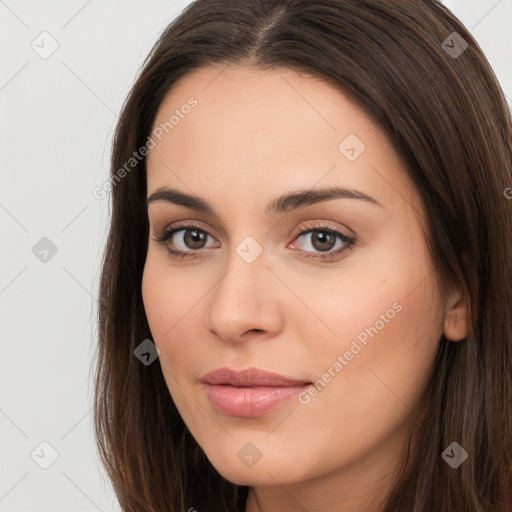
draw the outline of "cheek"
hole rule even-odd
[[[188,272],[181,272],[176,267],[170,268],[169,263],[157,251],[149,252],[144,269],[142,281],[142,294],[146,315],[154,342],[160,350],[160,362],[165,379],[173,396],[179,391],[179,384],[196,377],[190,373],[197,364],[197,359],[201,356],[199,344],[194,341],[205,337],[200,332],[204,303],[203,299],[209,288],[205,281],[205,275],[192,280]]]
[[[322,355],[322,364],[317,366],[317,376],[320,380],[318,395],[312,400],[317,400],[318,412],[329,409],[332,416],[332,425],[337,425],[346,439],[362,446],[375,442],[374,437],[384,437],[397,428],[414,409],[425,389],[438,348],[441,331],[441,312],[436,306],[435,296],[429,284],[411,293],[409,287],[396,285],[390,301],[384,291],[381,296],[377,287],[374,296],[366,301],[364,310],[352,316],[347,312],[345,318],[348,323],[358,323],[357,327],[338,324],[339,332],[343,333],[338,342],[330,345],[330,355]],[[329,379],[328,368],[336,375],[324,388],[322,383]],[[315,428],[332,429],[320,423]],[[355,438],[353,432],[359,433]]]
[[[339,355],[347,354],[351,366],[358,366],[357,360],[363,365],[382,360],[387,361],[398,360],[408,354],[420,359],[425,350],[436,350],[429,340],[439,338],[442,332],[442,308],[435,283],[431,262],[420,231],[404,230],[383,235],[369,247],[353,253],[340,268],[324,269],[316,274],[286,275],[287,280],[294,283],[294,293],[304,300],[310,311],[290,308],[287,312],[290,327],[297,330],[297,339],[302,341],[302,349],[308,352],[304,360],[316,361],[316,371],[329,368]]]
[[[142,281],[142,294],[146,315],[153,338],[153,342],[157,345],[161,352],[161,363],[163,368],[165,367],[166,355],[170,351],[179,349],[178,343],[170,344],[169,341],[176,339],[176,333],[187,320],[186,314],[192,307],[195,295],[193,288],[185,286],[183,275],[168,268],[164,261],[150,252],[146,261]]]
[[[200,300],[202,290],[197,285],[201,283],[191,279],[186,271],[181,271],[175,266],[171,267],[163,250],[149,248],[142,279],[142,294],[146,315],[153,335],[157,344],[173,337],[176,327],[181,323],[187,320],[187,315]]]
[[[395,427],[416,404],[428,381],[442,332],[443,311],[428,256],[420,251],[393,251],[390,246],[385,250],[375,251],[373,261],[364,261],[364,267],[352,268],[339,279],[333,281],[313,303],[314,296],[309,300],[313,310],[322,312],[322,319],[335,333],[320,339],[305,352],[303,359],[311,364],[310,375],[318,390],[307,407],[318,408],[317,414],[311,414],[311,418],[322,418],[321,410],[329,409],[337,426],[349,439],[354,431],[366,431],[374,434],[380,429],[382,433]],[[312,327],[308,328],[304,339],[315,339]],[[315,428],[330,430],[320,419]],[[377,425],[374,417],[378,410],[382,421]],[[421,240],[416,240],[410,247],[421,247]],[[403,243],[394,246],[406,247]]]
[[[170,287],[174,283],[170,283],[162,264],[160,264],[156,258],[151,256],[151,250],[149,250],[148,255],[144,269],[142,281],[142,295],[146,314],[152,334],[155,339],[153,340],[157,345],[165,331],[171,327],[173,323],[173,318],[176,310],[175,305],[175,295]]]

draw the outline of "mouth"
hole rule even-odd
[[[206,387],[206,392],[211,404],[221,413],[231,416],[236,416],[248,418],[262,415],[292,399],[313,383],[299,379],[294,379],[275,373],[253,368],[247,368],[240,370],[236,370],[228,368],[220,368],[203,376],[201,381]]]

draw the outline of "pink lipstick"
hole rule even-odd
[[[259,416],[294,398],[308,386],[313,383],[303,380],[290,378],[274,373],[251,367],[239,370],[227,368],[220,368],[204,375],[201,380],[206,386],[208,398],[214,407],[221,413],[232,416],[251,417]]]

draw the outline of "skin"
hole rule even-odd
[[[145,309],[168,388],[185,423],[218,472],[233,483],[251,485],[246,512],[307,510],[313,512],[379,510],[379,501],[394,475],[407,435],[424,393],[442,333],[455,342],[466,336],[465,308],[458,290],[451,290],[446,300],[441,297],[421,226],[426,216],[421,197],[406,174],[405,167],[381,128],[339,89],[319,79],[287,69],[265,70],[234,63],[225,68],[204,68],[184,77],[169,91],[158,112],[154,127],[164,122],[192,96],[199,102],[149,153],[147,163],[148,196],[162,185],[207,199],[219,217],[160,200],[149,203],[150,236],[142,286]],[[364,346],[306,405],[294,399],[255,419],[223,415],[210,403],[199,378],[218,367],[241,368],[251,366],[312,382],[319,380],[364,329],[374,325],[396,303],[402,307]],[[265,206],[274,198],[292,190],[317,188],[330,185],[352,187],[376,199],[382,206],[358,199],[336,198],[275,215],[265,213]],[[311,232],[293,237],[294,230],[308,231],[316,221],[357,239],[352,250],[345,250],[329,261],[305,257],[325,254]],[[172,257],[165,246],[154,241],[169,225],[193,223],[210,235],[197,246],[180,230],[169,243],[177,250],[197,252],[195,258]],[[348,160],[337,147],[350,134],[355,134],[367,146],[355,161]],[[250,264],[235,251],[247,236],[252,236],[264,251]],[[236,454],[248,441],[257,447],[262,457],[253,467],[245,467]],[[346,245],[341,239],[326,250],[332,253]]]

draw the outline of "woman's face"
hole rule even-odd
[[[418,218],[426,218],[420,197],[407,177],[404,166],[381,129],[337,88],[323,81],[285,69],[265,71],[239,65],[199,70],[183,78],[167,95],[157,115],[147,162],[150,234],[142,287],[145,309],[166,383],[185,424],[220,474],[232,482],[255,486],[301,504],[319,506],[318,496],[311,501],[315,485],[326,499],[359,496],[394,468],[425,387],[445,324],[445,312]],[[279,374],[303,384],[294,386],[251,380],[248,387],[204,384],[202,376],[218,368],[241,370],[249,367]],[[181,204],[177,194],[153,194],[168,188],[193,198]],[[322,190],[345,188],[360,198]],[[172,228],[177,230],[163,243],[154,240]],[[277,200],[290,194],[297,198]]]

